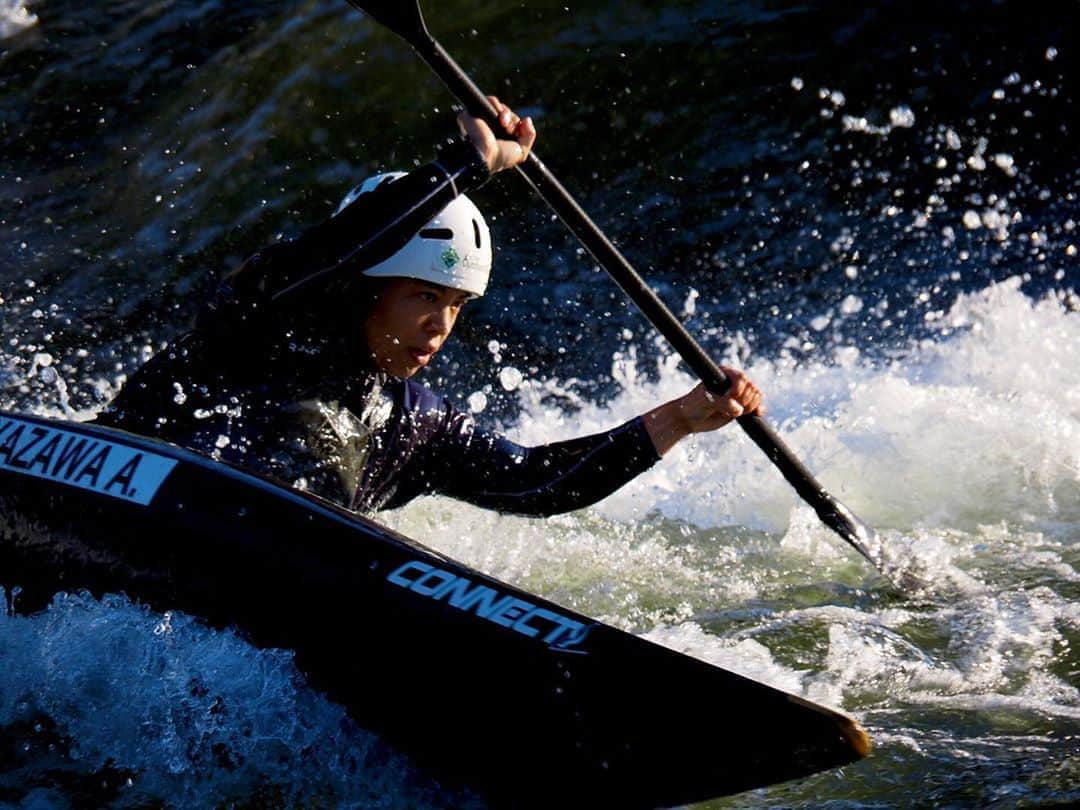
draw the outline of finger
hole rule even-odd
[[[749,381],[742,373],[732,369],[731,372],[727,374],[730,384],[727,394],[734,399],[742,401],[746,394]]]
[[[513,134],[513,128],[516,126],[517,120],[512,110],[494,95],[488,95],[488,99],[496,113],[499,126],[506,130],[509,134]]]
[[[516,136],[516,131],[521,120],[520,117],[509,108],[505,108],[500,112],[499,121],[506,133],[512,137]]]
[[[512,110],[495,96],[489,94],[488,100],[495,111],[498,127],[504,130],[509,134],[513,135],[513,129],[517,123]]]
[[[729,420],[741,412],[741,407],[737,401],[730,396],[730,393],[718,394],[707,393],[707,412],[713,417],[720,417],[725,420]]]
[[[762,398],[760,392],[754,389],[744,403],[744,410],[748,413],[755,414],[760,414],[762,407]]]
[[[537,135],[536,129],[531,117],[527,117],[521,121],[517,129],[518,142],[523,149],[523,160],[528,157],[535,142]]]

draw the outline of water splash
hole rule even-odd
[[[28,10],[25,0],[0,0],[0,40],[13,36],[18,33],[37,24],[38,18]]]
[[[1046,713],[1069,722],[1076,714],[1077,692],[1048,665],[1076,627],[1077,612],[1060,592],[1079,581],[1072,550],[1080,534],[1080,371],[1073,359],[1080,350],[1080,327],[1066,289],[1032,300],[1016,278],[976,292],[959,296],[938,324],[939,338],[911,344],[885,362],[863,358],[852,346],[838,346],[830,362],[754,361],[748,370],[768,394],[772,417],[797,453],[828,487],[877,529],[887,556],[930,581],[930,589],[898,608],[885,596],[871,569],[801,504],[759,452],[735,428],[689,440],[645,474],[591,510],[547,521],[491,515],[440,499],[418,501],[391,518],[398,528],[495,575],[694,655],[826,703],[871,709],[901,702],[951,707],[973,712]],[[661,360],[654,380],[641,372],[631,346],[614,363],[620,392],[603,405],[590,402],[571,381],[525,380],[517,389],[524,411],[508,432],[528,444],[609,428],[689,389],[694,382],[669,358]],[[789,650],[806,646],[808,637],[818,641],[800,657]]]
[[[1080,329],[1066,289],[1033,300],[1016,278],[958,298],[937,323],[938,339],[915,342],[882,361],[840,344],[828,360],[752,359],[748,370],[769,394],[772,421],[822,482],[877,530],[891,553],[931,575],[934,593],[898,602],[855,553],[828,530],[735,428],[686,442],[645,475],[594,508],[542,521],[494,514],[442,498],[425,498],[385,517],[392,526],[478,569],[647,638],[819,702],[856,712],[879,741],[919,759],[970,745],[954,718],[949,741],[936,731],[938,713],[970,718],[971,727],[1048,730],[1043,744],[1025,732],[1020,741],[1056,757],[1055,735],[1080,717],[1080,695],[1064,674],[1062,652],[1080,628],[1074,551],[1080,519],[1080,372],[1073,361],[1080,346]],[[0,726],[52,717],[69,748],[67,767],[101,774],[109,762],[131,781],[127,796],[248,796],[270,783],[285,796],[331,796],[365,806],[365,797],[380,792],[431,807],[446,799],[373,739],[347,724],[341,711],[304,687],[287,653],[255,650],[233,634],[213,633],[185,616],[152,614],[121,599],[94,600],[79,596],[60,599],[40,617],[0,619],[0,643],[9,662],[0,678]],[[621,390],[606,403],[593,402],[573,381],[515,378],[522,416],[506,430],[526,444],[608,428],[692,387],[674,359],[662,358],[654,375],[645,374],[631,345],[613,363]],[[746,358],[746,345],[733,341],[727,359]],[[34,380],[50,365],[38,357]],[[990,744],[980,730],[971,744]]]
[[[55,774],[43,776],[41,785],[21,784],[12,796],[37,787],[37,797],[53,805],[66,805],[63,772],[100,773],[102,786],[94,785],[98,801],[133,807],[164,801],[176,806],[209,806],[256,797],[285,806],[316,801],[330,806],[381,807],[389,795],[406,804],[424,807],[478,806],[470,796],[446,797],[401,755],[350,722],[342,709],[305,686],[288,650],[256,650],[235,633],[214,631],[182,613],[154,613],[117,595],[98,600],[88,595],[59,595],[45,612],[28,618],[0,614],[0,729],[30,725],[28,752],[40,738],[56,763]]]

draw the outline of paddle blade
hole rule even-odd
[[[818,511],[819,517],[872,564],[897,591],[906,596],[926,595],[931,592],[931,584],[926,571],[920,569],[918,561],[908,558],[902,558],[890,552],[880,536],[842,504],[830,496],[824,495],[832,508]]]
[[[419,3],[412,0],[347,0],[349,4],[367,14],[384,26],[414,45],[431,38],[424,22]]]

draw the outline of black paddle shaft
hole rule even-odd
[[[517,167],[518,171],[665,338],[711,392],[722,393],[731,385],[721,370],[613,244],[547,168],[533,150],[525,162]],[[350,4],[366,13],[406,40],[429,65],[471,114],[486,121],[495,133],[502,133],[497,112],[487,97],[428,31],[418,4],[407,0],[347,0]],[[754,414],[736,420],[748,436],[761,448],[803,499],[814,508],[821,520],[876,566],[880,567],[865,545],[872,535],[869,529],[825,490],[764,419]]]

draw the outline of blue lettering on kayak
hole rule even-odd
[[[105,440],[5,416],[0,418],[0,468],[21,474],[58,482],[144,505],[150,502],[177,462],[173,459]]]
[[[542,641],[551,646],[567,649],[579,646],[588,635],[589,627],[578,621],[511,595],[502,593],[491,587],[473,582],[468,578],[415,559],[400,566],[388,575],[388,581],[412,592],[438,601],[443,600],[455,608],[466,611],[532,638],[542,636]]]

